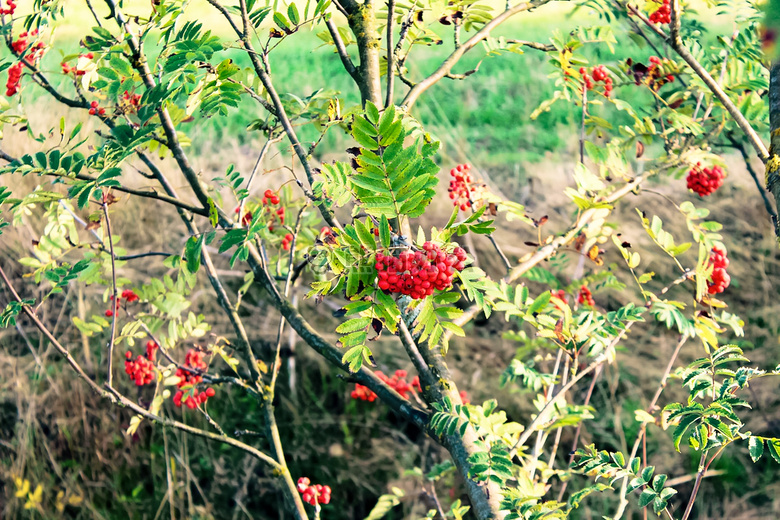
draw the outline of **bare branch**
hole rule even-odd
[[[360,76],[349,55],[339,32],[332,19],[333,18],[325,18],[325,24],[334,42],[338,54],[345,69],[358,85],[360,81]]]
[[[110,389],[113,385],[113,353],[115,340],[119,298],[116,279],[116,267],[112,233],[105,192],[103,195],[102,209],[104,217],[108,241],[108,246],[110,253],[111,271],[112,293],[111,301],[113,306],[112,311],[112,318],[108,345],[107,362],[108,365],[107,384]]]

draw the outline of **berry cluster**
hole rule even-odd
[[[132,351],[126,351],[125,371],[138,387],[151,383],[154,378],[154,364],[156,351],[159,347],[153,340],[146,343],[146,355],[138,355],[136,359],[132,361]]]
[[[586,90],[593,90],[595,86],[595,83],[603,82],[604,86],[604,97],[610,97],[613,90],[613,81],[604,65],[598,65],[591,70],[590,75],[585,67],[581,67],[579,70]]]
[[[0,15],[13,15],[15,11],[16,7],[16,3],[12,0],[8,0],[7,2],[8,6],[9,7],[5,8],[0,7]],[[2,5],[1,2],[0,5]]]
[[[667,24],[671,23],[671,0],[663,0],[662,5],[655,11],[649,15],[649,19],[651,23],[658,24]]]
[[[90,104],[89,114],[92,115],[97,115],[101,116],[105,115],[107,109],[99,107],[99,105],[98,101],[92,101]]]
[[[133,290],[127,289],[122,291],[120,299],[124,299],[127,303],[131,303],[135,302],[139,300],[139,297]],[[105,311],[105,317],[112,317],[113,313],[112,308]],[[112,301],[114,300],[114,296],[112,294],[109,299]]]
[[[724,171],[720,166],[714,165],[709,168],[701,168],[701,163],[699,163],[689,171],[687,178],[687,188],[693,191],[702,197],[708,196],[715,192],[718,188],[722,186],[724,178]]]
[[[241,226],[243,227],[247,226],[252,222],[253,216],[252,212],[246,209],[244,213],[241,217]],[[238,215],[241,211],[241,207],[240,206],[235,208],[234,212]]]
[[[377,398],[377,395],[371,390],[367,387],[356,383],[355,388],[350,395],[352,399],[361,400],[370,402],[374,402]]]
[[[577,300],[580,305],[595,306],[595,302],[591,292],[586,285],[582,285],[578,293],[578,298]]]
[[[23,66],[21,61],[13,65],[8,69],[8,78],[6,86],[6,96],[10,97],[14,95],[19,92]]]
[[[194,409],[200,404],[206,403],[209,398],[215,396],[215,390],[210,387],[200,393],[195,386],[202,382],[202,376],[192,371],[206,371],[207,365],[203,359],[204,353],[190,348],[185,357],[185,368],[178,368],[176,374],[179,379],[177,386],[179,389],[173,397],[174,406],[181,407],[183,401],[189,409]],[[187,393],[186,399],[185,392]]]
[[[556,298],[565,304],[568,304],[568,300],[566,294],[564,290],[556,290],[558,291],[551,290],[550,292],[553,298]],[[563,310],[554,300],[553,303],[554,307],[559,310]]]
[[[392,377],[388,377],[378,370],[376,374],[380,379],[398,392],[403,398],[408,399],[413,392],[421,393],[421,386],[419,376],[415,376],[410,382],[406,382],[407,372],[404,370],[396,370]],[[362,400],[370,402],[374,402],[377,398],[377,394],[365,386],[356,383],[355,388],[350,395],[352,399]],[[461,390],[459,395],[463,404],[469,404],[470,400],[466,391]]]
[[[155,362],[156,352],[159,348],[159,345],[154,341],[148,341],[146,345],[146,356],[150,361]]]
[[[37,29],[29,32],[26,31],[22,32],[16,40],[11,42],[11,46],[13,50],[16,54],[20,54],[27,50],[29,45],[28,39],[37,37],[38,33]],[[43,49],[44,45],[42,42],[38,42],[30,49],[34,52]]]
[[[329,486],[320,484],[312,485],[309,478],[305,477],[300,477],[297,482],[297,489],[302,495],[304,502],[316,507],[321,504],[325,505],[329,503],[331,498],[331,489]]]
[[[127,91],[124,91],[120,104],[123,108],[125,113],[133,113],[137,112],[139,107],[142,95],[138,94],[131,94]]]
[[[280,204],[280,199],[274,191],[267,189],[264,193],[262,201],[264,208],[264,212],[267,213],[270,218],[269,231],[273,231],[276,224],[276,220],[278,219],[280,225],[284,225],[285,219],[285,210],[283,206],[275,210],[271,206]]]
[[[264,196],[262,200],[263,205],[267,205],[270,201],[270,204],[275,205],[279,204],[280,200],[277,194],[268,188],[264,193]]]
[[[471,164],[460,164],[451,170],[450,175],[454,178],[450,182],[448,190],[450,199],[453,199],[453,205],[459,207],[462,212],[472,206],[471,193],[476,189],[472,185],[473,179],[469,171],[471,168]]]
[[[127,303],[132,303],[139,300],[139,296],[132,290],[126,289],[121,294],[121,298],[126,300]],[[113,300],[113,295],[112,298]]]
[[[708,293],[712,295],[722,293],[730,284],[730,277],[726,270],[729,263],[725,249],[714,247],[711,251],[709,263],[713,268],[711,276],[711,281],[708,281]]]
[[[409,383],[406,379],[408,374],[407,371],[398,369],[390,378],[380,371],[375,372],[377,377],[399,393],[403,398],[408,399],[411,393],[421,391],[419,377],[415,376]],[[370,402],[374,402],[377,398],[377,395],[367,387],[356,383],[355,388],[351,393],[351,398]]]
[[[431,242],[425,242],[421,251],[404,251],[397,257],[377,253],[375,266],[378,273],[378,287],[387,292],[404,294],[416,299],[422,299],[429,295],[433,294],[434,289],[444,290],[451,286],[454,272],[463,270],[465,266],[466,254],[462,248],[456,247],[452,254],[447,254],[436,245]]]
[[[285,251],[286,249],[286,251],[290,249],[293,238],[293,234],[287,233],[283,238],[282,242],[282,246]]]
[[[67,62],[63,61],[61,64],[63,74],[67,75],[73,73],[77,77],[83,76],[86,72],[86,70],[79,69],[77,65],[73,67],[69,66]],[[79,55],[78,59],[85,58],[90,60],[94,58],[94,54],[91,52]]]

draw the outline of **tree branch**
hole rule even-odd
[[[670,33],[667,40],[672,48],[691,68],[694,72],[707,86],[723,105],[725,109],[744,133],[760,158],[765,164],[769,159],[769,153],[764,143],[739,109],[728,96],[713,77],[709,73],[696,59],[685,46],[680,35],[680,0],[671,0],[671,14]]]
[[[582,229],[598,214],[599,210],[592,208],[583,212],[567,233],[554,239],[548,244],[537,250],[530,258],[513,268],[501,281],[511,285],[532,268],[551,256],[561,247],[574,240]],[[640,185],[646,177],[639,176],[605,198],[604,202],[611,203],[630,193]],[[481,307],[475,304],[469,307],[457,318],[452,322],[462,327],[480,313]],[[448,331],[443,336],[448,340],[452,337],[452,332]]]
[[[356,83],[359,85],[361,78],[347,51],[344,43],[331,17],[325,19],[325,24],[334,42],[337,52],[344,67]]]
[[[532,0],[530,1],[521,3],[506,10],[484,25],[484,27],[462,45],[453,51],[450,55],[435,72],[411,88],[404,99],[401,104],[407,111],[413,106],[421,94],[445,77],[465,54],[480,42],[488,37],[492,30],[513,16],[521,12],[527,11],[545,4],[552,0]]]

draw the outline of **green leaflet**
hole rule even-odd
[[[425,151],[422,137],[418,137],[410,146],[404,147],[404,140],[412,133],[404,129],[406,120],[391,105],[380,115],[377,107],[368,102],[365,115],[355,115],[352,127],[352,136],[360,147],[360,152],[356,158],[357,168],[349,177],[349,187],[358,201],[359,206],[369,214],[377,218],[396,219],[402,216],[415,217],[420,216],[433,198],[438,180],[436,176],[438,168]],[[334,168],[328,168],[331,183],[337,185],[340,180]],[[329,191],[338,192],[337,187],[327,187]],[[388,239],[382,238],[384,244]]]

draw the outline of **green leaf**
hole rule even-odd
[[[652,503],[656,496],[656,494],[653,490],[648,488],[643,491],[640,496],[638,502],[640,507],[644,508],[645,507]]]
[[[364,345],[359,345],[349,349],[342,358],[342,363],[348,365],[349,371],[353,373],[358,371],[361,367],[364,361],[371,363],[371,351]]]
[[[780,439],[775,438],[766,439],[767,448],[772,458],[780,465]]]
[[[532,315],[541,311],[549,304],[552,295],[550,291],[545,291],[540,295],[536,298],[530,306],[527,312]]]
[[[381,215],[379,228],[380,238],[383,247],[389,248],[391,243],[391,233],[389,223],[387,218],[385,215]]]
[[[288,7],[288,16],[293,25],[298,25],[300,18],[298,10],[295,4],[291,3]]]
[[[751,436],[749,439],[749,453],[751,458],[754,463],[758,461],[762,457],[764,450],[764,444],[763,439],[759,437]]]
[[[362,317],[351,319],[343,323],[336,328],[336,332],[343,334],[358,331],[358,330],[367,328],[370,324],[372,319],[369,317]]]
[[[187,241],[185,245],[184,258],[185,256],[187,269],[191,273],[197,273],[200,266],[202,246],[203,246],[205,235],[202,234],[198,236],[191,236]]]
[[[368,119],[372,124],[376,125],[379,121],[379,111],[375,105],[371,101],[367,101],[366,106],[366,115]]]

